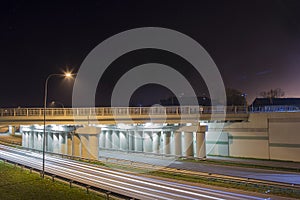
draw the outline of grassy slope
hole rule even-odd
[[[78,199],[84,200],[89,199],[106,199],[95,193],[90,192],[88,195],[85,190],[81,188],[75,187],[70,188],[69,185],[58,181],[53,182],[49,179],[42,179],[38,174],[34,173],[30,174],[29,170],[21,170],[20,168],[16,168],[12,165],[8,164],[4,164],[1,160],[0,163],[0,200],[31,199],[37,200],[39,199],[48,200],[53,199],[57,200]]]

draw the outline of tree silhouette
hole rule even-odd
[[[246,98],[246,94],[245,94],[240,91],[236,89],[230,88],[226,88],[227,104],[229,106],[233,105],[238,106],[247,105]]]
[[[279,98],[284,96],[285,95],[284,91],[280,88],[275,88],[277,89],[272,89],[268,91],[264,91],[260,92],[260,96],[262,96],[264,98]]]

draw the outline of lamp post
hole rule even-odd
[[[244,93],[240,96],[244,97],[244,111],[247,113],[248,112],[247,107],[247,100],[246,99],[247,95],[248,94]]]
[[[43,150],[42,167],[42,176],[44,179],[45,169],[45,157],[46,139],[46,115],[47,101],[48,83],[49,79],[54,76],[64,77],[69,78],[71,78],[73,74],[69,73],[64,73],[66,74],[52,74],[48,75],[48,76],[45,81],[44,94],[44,107],[43,120],[44,124],[43,137]]]
[[[61,105],[63,109],[65,108],[63,103],[62,103],[58,101],[53,101],[52,100],[51,105],[55,106],[55,104],[57,104]]]

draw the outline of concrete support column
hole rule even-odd
[[[58,153],[62,154],[66,154],[67,152],[67,134],[63,132],[59,134],[59,142],[60,148],[59,146],[60,152]]]
[[[112,148],[116,150],[119,150],[120,148],[120,142],[119,131],[113,131],[112,136]]]
[[[33,147],[34,149],[38,149],[38,133],[36,132],[31,133],[33,134]]]
[[[11,125],[10,124],[8,128],[9,134],[14,135],[15,135],[15,133],[16,127]]]
[[[29,149],[30,147],[31,144],[30,143],[30,132],[26,132],[26,145]]]
[[[196,157],[200,158],[204,158],[206,157],[206,153],[205,138],[205,132],[197,132],[196,135]]]
[[[101,132],[101,128],[96,127],[92,126],[84,126],[86,127],[78,128],[75,132],[79,135],[81,144],[81,157],[88,159],[94,159],[98,160],[99,154],[99,136]]]
[[[120,149],[124,151],[127,151],[128,149],[128,142],[129,144],[128,137],[128,133],[123,131],[121,132],[120,130],[119,134],[120,144]]]
[[[135,141],[134,139],[134,150],[138,152],[142,152],[143,150],[143,138],[142,134],[144,134],[140,131],[136,131],[134,137]]]
[[[22,147],[25,147],[25,134],[26,133],[22,132]]]
[[[92,134],[90,135],[89,136],[89,148],[90,156],[89,158],[91,159],[98,160],[99,156],[99,145],[98,147],[99,141],[99,135],[97,134]]]
[[[22,147],[27,147],[25,146],[26,140],[26,133],[24,132],[22,132]]]
[[[134,132],[132,131],[128,131],[127,135],[128,133],[128,141],[129,139],[128,144],[128,149],[129,151],[133,151],[134,149]]]
[[[176,156],[181,156],[182,154],[182,146],[181,141],[182,133],[180,132],[174,132],[174,152]]]
[[[46,144],[47,142],[46,147],[46,151],[53,152],[53,134],[50,132],[46,132]]]
[[[106,140],[105,142],[106,136],[106,131],[101,131],[100,135],[99,136],[99,147],[101,148],[105,148],[105,144]]]
[[[163,135],[163,154],[171,154],[171,132],[164,132]]]
[[[175,135],[175,132],[173,131],[171,132],[170,141],[170,153],[171,155],[175,155],[175,137],[174,139]]]
[[[183,156],[192,156],[194,155],[193,146],[193,133],[191,132],[186,132],[182,133],[184,134],[184,144],[183,146],[184,150],[183,148],[184,152],[183,150]]]
[[[30,148],[34,148],[34,134],[35,134],[32,130],[30,133],[29,139],[30,137],[29,141],[30,139]]]
[[[154,151],[152,149],[153,142],[152,141],[152,132],[143,132],[143,146],[144,152],[150,152]]]
[[[37,145],[38,143],[37,149],[39,150],[43,150],[43,133],[38,132],[37,135],[38,142]]]
[[[83,134],[85,135],[80,135],[81,145],[81,157],[86,158],[88,159],[89,157],[89,146],[88,148],[89,143],[88,139],[88,135]]]
[[[152,134],[153,144],[153,153],[157,153],[156,154],[160,153],[160,137],[161,133],[159,132],[155,133]]]
[[[107,149],[111,149],[112,147],[112,132],[113,131],[109,130],[107,132],[106,130],[105,144],[105,148]]]
[[[59,133],[53,133],[53,152],[56,153],[60,153],[59,137]]]
[[[30,132],[26,132],[26,140],[25,144],[28,149],[30,146]]]
[[[69,133],[67,135],[67,154],[71,156],[72,156],[72,152],[73,146],[72,148],[73,144],[72,146],[73,142],[72,135],[73,134]]]
[[[80,157],[81,155],[81,150],[80,139],[78,135],[77,134],[73,136],[73,145],[72,154],[73,156],[77,156]]]

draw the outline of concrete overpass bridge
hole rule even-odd
[[[148,153],[153,154],[192,157],[202,158],[208,155],[215,155],[285,160],[300,161],[298,154],[300,153],[300,112],[286,109],[265,109],[258,112],[250,112],[244,107],[222,107],[183,106],[179,107],[142,107],[90,108],[46,108],[46,150],[52,152],[97,159],[103,150],[107,150]],[[42,150],[44,108],[14,108],[12,109],[0,109],[0,125],[8,127],[12,134],[17,128],[22,135],[22,146]]]

